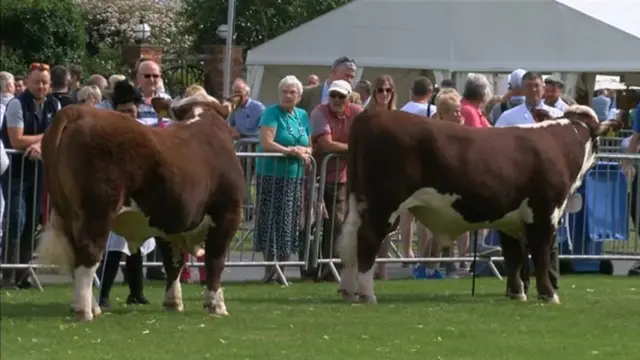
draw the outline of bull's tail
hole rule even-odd
[[[41,146],[42,150],[42,158],[46,191],[50,194],[50,213],[44,231],[40,234],[37,247],[38,263],[44,265],[56,265],[58,273],[67,274],[72,274],[75,265],[75,254],[70,241],[65,234],[63,217],[67,214],[68,200],[60,175],[60,146],[64,131],[70,121],[77,121],[80,115],[77,109],[73,105],[63,109],[57,113],[52,124],[44,133]]]
[[[359,177],[357,163],[357,154],[359,151],[357,141],[357,136],[353,136],[354,132],[352,129],[348,144],[349,148],[347,162],[347,172],[348,174],[347,181],[348,212],[342,228],[341,234],[338,240],[338,248],[341,259],[345,267],[353,267],[357,266],[358,232],[361,224],[361,218],[358,207],[358,196],[357,192],[359,181]],[[352,126],[357,124],[358,122],[354,120]]]
[[[63,220],[58,215],[55,210],[52,210],[48,221],[43,232],[41,233],[36,251],[37,257],[37,263],[43,265],[55,265],[59,274],[71,275],[75,267],[75,254],[70,241],[65,234]]]

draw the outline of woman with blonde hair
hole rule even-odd
[[[356,93],[358,92],[353,92],[349,95],[348,99],[349,103],[360,106],[362,106],[362,102],[360,94]]]
[[[117,83],[121,81],[126,80],[126,76],[119,74],[113,74],[108,79],[108,84],[106,89],[102,93],[102,101],[95,106],[98,108],[113,109],[112,97],[115,85]]]
[[[206,90],[201,86],[197,84],[193,84],[186,88],[184,93],[183,96],[185,98],[190,97],[198,93],[205,93],[206,95]]]
[[[380,109],[397,110],[395,85],[391,76],[387,75],[381,75],[376,78],[373,83],[373,88],[374,94],[365,109]]]
[[[464,119],[461,112],[461,105],[460,103],[462,98],[458,92],[454,89],[448,88],[450,89],[444,89],[440,91],[435,100],[436,107],[439,111],[431,117],[434,119],[446,121],[464,125]]]
[[[454,123],[460,125],[464,125],[464,119],[461,112],[461,96],[454,88],[447,88],[441,90],[436,97],[435,102],[437,111],[430,119]],[[429,234],[423,248],[420,251],[422,256],[435,258],[444,257],[453,257],[453,252],[452,244],[444,243],[440,237],[434,234]],[[439,263],[431,263],[429,264],[419,264],[414,270],[414,275],[416,278],[439,279],[446,277],[439,270]],[[459,237],[457,241],[459,253],[461,255],[467,254],[469,246],[469,233],[467,232]],[[444,267],[448,277],[457,277],[458,267],[453,263],[447,263]],[[461,261],[459,269],[463,271],[468,271],[468,265]]]
[[[88,85],[90,86],[85,86],[80,89],[77,94],[78,102],[82,104],[93,106],[97,106],[102,100],[102,95],[100,90],[97,86],[93,85]]]

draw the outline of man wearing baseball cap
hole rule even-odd
[[[350,82],[341,79],[332,81],[328,88],[328,102],[317,106],[310,114],[311,140],[314,149],[313,154],[316,164],[322,164],[326,155],[333,153],[345,153],[348,149],[348,139],[352,120],[363,110],[360,106],[349,103],[348,99],[352,92],[352,88]],[[322,259],[338,258],[336,241],[340,234],[341,226],[346,214],[346,197],[347,165],[346,161],[335,158],[327,161],[324,202],[328,217],[323,223],[323,233],[321,242]],[[325,266],[318,266],[319,271],[314,268],[314,264],[310,264],[309,273],[305,276],[314,277],[319,273],[319,280],[334,280],[331,271]],[[310,251],[311,256],[316,256],[313,247]]]
[[[495,124],[501,114],[510,109],[518,106],[524,103],[525,99],[523,92],[523,83],[522,78],[527,71],[523,69],[516,69],[508,76],[508,91],[501,102],[497,104],[492,108],[489,118],[490,124]]]

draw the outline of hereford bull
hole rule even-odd
[[[49,221],[41,237],[38,249],[39,262],[58,265],[59,270],[73,276],[75,289],[74,308],[78,320],[88,321],[102,313],[92,294],[92,279],[104,251],[110,229],[128,240],[131,249],[135,249],[150,236],[165,238],[157,243],[162,251],[167,278],[164,307],[183,311],[183,305],[179,276],[183,264],[182,253],[193,249],[195,245],[204,243],[207,290],[204,296],[204,305],[212,314],[227,315],[221,281],[227,249],[241,221],[241,206],[245,191],[244,175],[233,148],[230,129],[225,118],[238,101],[222,104],[204,93],[173,102],[154,99],[154,106],[159,113],[169,112],[178,123],[166,129],[156,129],[146,126],[123,114],[84,106],[68,106],[57,114],[52,125],[44,134],[42,144],[45,179],[52,206]]]
[[[340,291],[346,301],[376,302],[373,286],[373,266],[381,241],[397,225],[399,213],[408,209],[419,221],[436,234],[453,239],[467,231],[494,227],[528,245],[534,263],[538,297],[553,303],[560,303],[549,280],[550,254],[555,231],[571,196],[580,185],[584,175],[595,162],[598,137],[612,129],[618,129],[621,122],[611,121],[600,123],[592,110],[584,106],[571,106],[561,118],[518,127],[477,129],[431,120],[400,111],[365,111],[353,121],[348,146],[348,213],[339,242],[340,255],[343,263]],[[527,299],[519,273],[525,261],[525,254],[504,250],[508,271],[507,285],[509,297],[523,301]]]

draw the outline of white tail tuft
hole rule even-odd
[[[361,219],[358,210],[357,202],[354,194],[349,195],[348,213],[341,232],[338,242],[340,256],[345,267],[355,267],[357,264],[357,249],[358,235],[357,237],[358,230],[361,224]]]
[[[43,265],[56,265],[58,273],[71,276],[73,272],[75,259],[75,255],[70,243],[63,231],[62,219],[52,210],[47,224],[39,239],[36,251],[37,255],[37,263]]]

